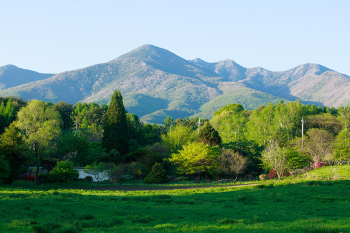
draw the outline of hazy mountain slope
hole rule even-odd
[[[8,65],[0,67],[0,89],[4,89],[21,85],[27,83],[34,82],[40,80],[46,79],[54,75],[55,74],[46,74],[40,73],[33,71],[19,68],[13,65]]]
[[[203,104],[223,93],[217,87],[218,84],[209,81],[221,79],[216,73],[208,70],[201,70],[201,68],[187,61],[164,49],[149,45],[145,45],[109,62],[92,66],[86,68],[60,73],[48,79],[15,87],[0,91],[0,95],[19,95],[26,99],[38,98],[46,101],[57,102],[61,100],[72,103],[82,101],[109,102],[112,94],[115,89],[120,89],[125,99],[137,93],[152,98],[161,102],[153,105],[163,108],[154,110],[166,109],[192,113]],[[137,110],[141,117],[150,112]]]
[[[276,102],[280,99],[292,101],[299,99],[305,103],[338,107],[350,104],[350,77],[316,64],[305,64],[286,71],[276,72],[270,71],[260,67],[246,68],[229,59],[213,63],[206,62],[198,58],[190,61],[186,60],[167,50],[150,45],[144,45],[111,61],[76,70],[60,73],[51,77],[47,76],[24,76],[21,69],[17,68],[17,75],[13,75],[11,79],[22,80],[12,88],[4,81],[9,81],[6,75],[11,67],[0,67],[0,84],[9,88],[0,90],[0,96],[13,95],[21,96],[25,99],[37,99],[54,102],[64,101],[74,103],[79,101],[109,103],[112,94],[115,89],[121,89],[127,110],[135,113],[143,120],[155,123],[161,123],[169,115],[175,118],[189,116],[197,114],[203,117],[212,117],[212,113],[223,106],[232,103],[240,103],[247,109],[252,109],[268,102]],[[5,77],[3,83],[1,77]]]

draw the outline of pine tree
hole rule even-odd
[[[213,128],[209,122],[206,122],[204,126],[205,127],[202,127],[199,134],[198,141],[206,144],[213,145],[218,145],[221,143],[221,139],[218,132]]]
[[[108,154],[112,149],[116,149],[123,156],[127,151],[128,134],[126,112],[124,107],[123,102],[122,96],[120,90],[115,90],[112,96],[111,100],[110,105],[107,112],[107,119],[104,128],[103,136],[102,141],[102,145],[105,149]]]

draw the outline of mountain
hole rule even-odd
[[[8,65],[0,67],[0,90],[3,89],[9,88],[28,83],[33,82],[40,80],[46,79],[54,75],[55,74],[44,74],[36,72],[29,70],[19,68],[13,65]]]
[[[76,70],[60,73],[48,78],[7,88],[0,90],[0,95],[13,95],[20,96],[26,99],[39,99],[52,102],[66,101],[71,103],[86,102],[108,103],[114,90],[121,89],[127,111],[135,113],[143,120],[154,123],[162,123],[167,116],[175,118],[189,116],[211,117],[214,111],[230,103],[241,103],[245,109],[252,109],[269,102],[277,103],[279,100],[292,101],[299,99],[304,103],[337,107],[350,104],[350,77],[316,64],[304,64],[283,72],[273,72],[260,67],[246,68],[229,59],[213,63],[206,62],[198,58],[193,60],[186,60],[167,50],[151,45],[144,45],[111,61]]]

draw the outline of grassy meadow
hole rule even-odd
[[[0,232],[133,232],[304,232],[350,232],[350,166],[333,166],[321,168],[296,177],[288,177],[281,181],[273,180],[262,182],[254,182],[258,185],[233,187],[221,185],[216,186],[212,185],[207,188],[148,191],[105,191],[57,188],[43,185],[39,187],[19,182],[9,186],[0,185]],[[164,188],[171,186],[166,184]]]

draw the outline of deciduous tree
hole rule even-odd
[[[237,179],[238,175],[242,173],[246,168],[248,163],[248,159],[239,154],[239,153],[229,149],[224,149],[221,153],[219,159],[221,167],[220,171],[221,170],[227,174],[230,175],[234,174],[235,178],[234,183]]]
[[[52,105],[46,105],[43,101],[33,100],[26,106],[19,111],[17,116],[17,120],[15,124],[23,132],[23,136],[24,143],[31,149],[29,150],[34,156],[34,161],[37,168],[36,171],[36,184],[39,185],[39,168],[43,159],[48,155],[48,151],[52,148],[53,144],[60,133],[60,129],[61,121],[59,112],[54,110]]]
[[[283,148],[279,147],[278,142],[276,141],[271,141],[270,144],[265,150],[262,155],[262,159],[264,167],[268,169],[272,169],[276,171],[279,180],[280,179],[281,179],[283,173],[287,168],[288,161],[287,158],[287,150],[284,146]]]
[[[169,158],[169,161],[177,165],[180,173],[185,174],[191,174],[198,173],[198,180],[200,180],[200,175],[202,171],[207,174],[216,169],[218,165],[217,159],[220,153],[218,146],[210,146],[210,145],[197,142],[193,142],[184,146],[182,150],[179,151],[179,153],[175,153],[171,155],[171,158]]]

